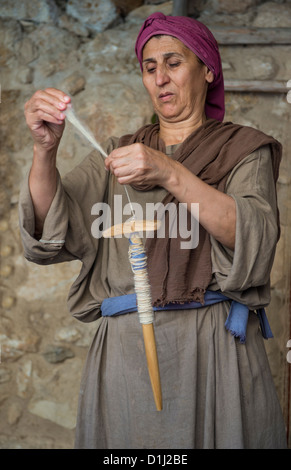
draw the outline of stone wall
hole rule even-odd
[[[23,109],[25,101],[39,88],[57,87],[71,94],[75,108],[100,141],[111,135],[119,135],[133,131],[151,119],[152,109],[141,82],[139,67],[134,55],[134,42],[142,22],[151,13],[158,10],[170,15],[174,4],[170,1],[111,1],[80,2],[73,0],[30,0],[5,2],[0,0],[0,69],[1,91],[0,118],[0,240],[1,262],[0,300],[1,312],[0,337],[0,448],[71,448],[73,444],[78,392],[82,368],[90,342],[96,328],[94,324],[83,324],[71,318],[67,310],[66,301],[68,290],[80,267],[78,262],[42,268],[24,260],[19,236],[17,207],[20,183],[31,166],[32,143],[24,119]],[[290,171],[290,108],[285,93],[256,93],[228,91],[226,95],[226,119],[257,127],[279,139],[285,147],[278,188],[282,230],[272,275],[273,300],[268,312],[276,338],[266,344],[279,395],[286,417],[288,409],[286,396],[289,368],[286,359],[286,344],[290,336],[289,326],[290,260]],[[289,1],[267,2],[252,0],[246,2],[222,0],[200,0],[189,4],[189,13],[204,22],[211,28],[227,26],[239,27],[291,27],[291,5]],[[223,45],[221,49],[225,80],[288,81],[291,77],[291,62],[290,45]],[[81,161],[91,148],[68,123],[59,153],[58,166],[63,175]]]

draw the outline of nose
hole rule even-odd
[[[166,67],[162,65],[163,66],[157,66],[156,71],[156,76],[155,74],[156,81],[156,85],[160,87],[161,87],[168,83],[170,79],[169,75],[168,75]]]

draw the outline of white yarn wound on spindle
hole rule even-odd
[[[154,318],[154,314],[152,306],[151,292],[147,268],[147,259],[144,247],[142,242],[138,235],[135,233],[130,236],[129,242],[129,259],[134,276],[134,280],[139,318],[140,324],[148,324],[153,323]]]

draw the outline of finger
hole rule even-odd
[[[34,96],[39,97],[46,101],[50,102],[53,105],[62,109],[66,108],[68,104],[70,104],[71,100],[70,96],[69,96],[60,90],[52,88],[47,88],[44,90],[39,90]]]
[[[112,171],[116,170],[116,169],[125,165],[128,165],[131,161],[131,160],[128,155],[120,154],[119,156],[119,152],[114,151],[109,154],[105,160],[105,164],[106,168],[111,170]]]
[[[146,181],[142,177],[135,174],[126,174],[124,175],[118,175],[120,176],[115,175],[117,179],[118,183],[123,184],[131,184],[133,183],[138,186],[138,185],[143,183]]]
[[[110,166],[110,170],[117,178],[124,177],[130,177],[134,178],[138,173],[136,166],[131,162],[125,161],[120,162],[120,161],[116,162],[115,160]]]
[[[62,123],[65,118],[64,109],[58,106],[58,101],[57,103],[53,103],[39,97],[36,97],[31,104],[26,107],[26,116],[28,124],[32,125],[41,121],[45,121],[53,123]]]
[[[30,101],[33,104],[34,100],[40,98],[51,103],[56,105],[59,103],[65,104],[69,104],[71,100],[69,96],[58,90],[51,88],[47,88],[44,90],[38,90],[33,96]]]
[[[133,158],[138,154],[143,154],[145,150],[145,146],[143,144],[139,143],[135,143],[127,146],[120,147],[113,150],[110,154],[113,158],[117,158],[125,156],[129,156]]]
[[[71,102],[71,97],[62,91],[54,88],[47,88],[43,91],[48,94],[62,101],[67,104]]]
[[[124,157],[128,152],[125,151],[126,147],[123,147],[115,149],[108,155],[107,159],[111,162],[117,159]]]
[[[108,172],[112,173],[112,171],[110,163],[108,161],[108,157],[107,157],[104,162],[105,168]]]
[[[118,177],[117,180],[119,184],[123,185],[127,185],[132,183],[133,181],[134,183],[134,179],[128,176],[124,177]]]
[[[55,108],[56,110],[65,111],[70,101],[70,97],[66,95],[58,90],[52,89],[48,89],[44,90],[38,90],[28,102],[26,103],[25,108],[26,111],[31,113],[35,112],[39,109],[41,109],[41,106],[45,103],[49,104],[50,106]],[[48,113],[51,114],[53,113]]]
[[[112,162],[116,162],[121,165],[126,164],[133,161],[136,161],[138,157],[143,158],[144,151],[144,147],[143,144],[136,143],[128,146],[120,147],[116,149],[113,150],[108,156],[108,164],[111,164]]]
[[[70,96],[67,95],[63,92],[62,91],[50,88],[46,88],[45,92],[51,104],[52,104],[57,108],[63,111],[67,110],[68,104],[70,107],[71,100]]]
[[[29,127],[33,130],[36,129],[44,123],[44,122],[52,124],[63,124],[64,122],[65,116],[61,113],[57,116],[55,116],[47,112],[43,111],[39,111],[39,112],[33,114],[33,116],[27,116],[27,123]]]

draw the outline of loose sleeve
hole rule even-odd
[[[63,178],[57,173],[57,186],[56,193],[45,220],[42,235],[39,240],[35,238],[35,221],[34,210],[29,188],[28,175],[21,188],[19,202],[19,209],[20,231],[25,256],[28,260],[38,264],[51,264],[78,259],[82,260],[96,252],[98,241],[92,237],[91,230],[92,217],[91,212],[93,205],[97,202],[103,202],[105,196],[109,173],[105,170],[103,158],[97,151],[93,151],[77,166]],[[114,146],[114,141],[110,140],[104,145],[108,153]]]
[[[278,234],[277,209],[276,190],[274,180],[269,146],[264,146],[247,157],[235,167],[228,179],[225,192],[235,200],[236,208],[236,234],[234,251],[229,250],[212,237],[212,264],[213,274],[220,290],[231,297],[254,308],[268,305],[270,298],[270,274],[274,258]]]
[[[28,183],[29,175],[27,175],[23,183],[20,191],[19,208],[20,232],[24,251],[24,255],[29,261],[33,261],[40,264],[48,264],[60,251],[64,245],[68,226],[68,208],[64,190],[59,173],[57,171],[57,186],[56,193],[45,220],[42,236],[40,240],[35,238],[35,221],[34,210]]]

